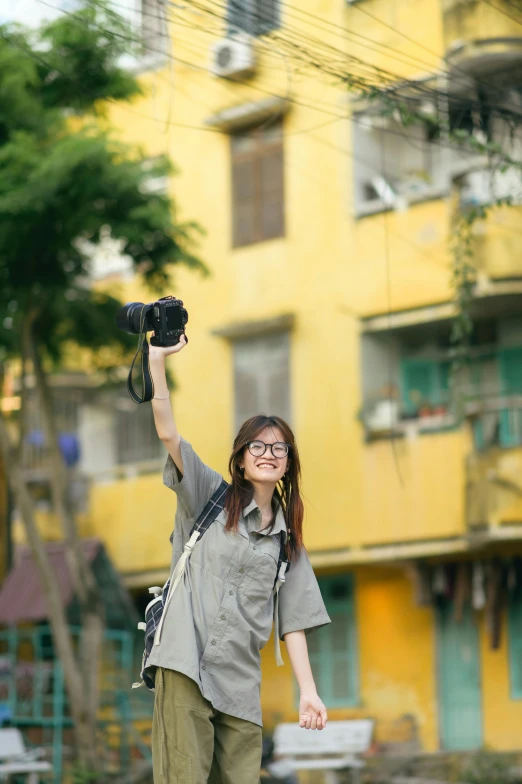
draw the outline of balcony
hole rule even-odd
[[[484,534],[499,540],[522,538],[522,397],[518,403],[507,400],[491,402],[472,418],[475,445],[481,449],[472,451],[466,460],[466,522],[469,530],[479,535]]]
[[[412,429],[408,436],[396,439],[393,446],[388,440],[377,440],[364,445],[362,462],[362,546],[369,547],[402,543],[416,543],[454,540],[465,535],[465,506],[466,458],[470,449],[469,434],[463,430],[436,432],[426,435]]]
[[[516,281],[522,281],[522,270],[520,234],[522,223],[522,187],[519,173],[512,169],[503,172],[493,171],[481,161],[469,165],[465,173],[455,177],[453,181],[455,199],[454,203],[461,212],[477,207],[489,205],[500,199],[511,198],[511,205],[496,207],[489,210],[486,219],[475,222],[474,229],[474,262],[478,275],[479,287],[487,288],[489,281],[512,281],[513,286],[505,285],[505,293],[518,291]]]
[[[366,443],[363,449],[363,544],[367,547],[396,543],[454,540],[466,549],[485,532],[489,538],[522,538],[522,512],[522,338],[521,295],[509,297],[490,297],[478,303],[474,331],[466,362],[456,373],[452,372],[449,345],[450,319],[422,323],[422,313],[414,326],[410,313],[408,325],[362,336],[362,356],[363,404],[360,416],[364,429]]]
[[[522,538],[522,394],[492,398],[480,399],[467,403],[461,421],[452,420],[453,427],[437,427],[437,417],[397,422],[393,447],[388,439],[375,439],[367,443],[363,451],[363,498],[362,545],[368,548],[382,545],[430,542],[433,547],[454,540],[454,547],[466,548],[487,540],[503,541]]]
[[[498,0],[498,12],[486,3],[466,2],[447,2],[445,16],[456,19],[455,41],[447,56],[449,75],[447,80],[449,128],[452,132],[470,138],[492,150],[501,150],[503,155],[479,156],[466,141],[451,162],[454,206],[461,213],[480,207],[491,207],[486,220],[475,223],[474,259],[480,276],[484,279],[522,278],[519,235],[522,199],[522,188],[519,171],[513,166],[504,167],[505,160],[522,161],[522,133],[521,129],[522,107],[522,14],[518,25],[501,13],[503,2]],[[513,26],[510,34],[497,26]],[[509,206],[497,206],[501,200],[509,200]]]
[[[518,18],[518,14],[509,0],[496,0],[495,6],[475,0],[443,0],[442,4],[443,16],[443,29],[446,52],[457,55],[467,48],[486,46],[491,49],[495,48],[509,47],[512,39],[520,36],[520,27],[513,17]]]

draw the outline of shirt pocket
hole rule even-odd
[[[257,606],[266,614],[271,614],[273,609],[272,595],[276,578],[279,553],[279,543],[270,541],[256,547],[255,556],[251,561],[248,568],[248,577],[241,591],[251,603]]]
[[[222,525],[215,521],[195,546],[191,559],[193,563],[198,565],[204,570],[224,581],[228,578],[233,567],[240,559],[241,541],[242,537],[238,534],[225,531]]]

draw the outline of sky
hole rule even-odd
[[[0,25],[9,22],[18,22],[30,26],[38,26],[42,21],[50,19],[58,15],[61,9],[66,8],[72,5],[72,0],[0,0]]]
[[[78,4],[78,0],[0,0],[0,24],[4,24],[10,22],[16,22],[28,26],[35,27],[39,26],[42,22],[56,17],[63,11],[73,11]],[[129,7],[134,6],[133,2],[128,2]]]

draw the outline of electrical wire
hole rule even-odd
[[[453,75],[455,71],[462,73],[468,81],[469,75],[456,66],[452,66],[452,72],[444,72],[439,69],[438,74],[440,76],[444,76],[447,78]],[[332,26],[340,30],[341,28],[308,12],[306,12],[301,9],[296,9],[301,13],[305,14],[315,20],[316,24],[323,22]],[[370,66],[379,71],[379,74],[384,77],[391,77],[392,81],[396,81],[402,78],[397,74],[386,71],[382,69],[376,69],[376,66]],[[414,41],[404,34],[376,17],[372,17],[377,21],[381,21],[387,27],[409,40]],[[497,90],[497,85],[488,84],[479,79],[475,79],[476,82],[489,89]],[[227,6],[224,5],[216,0],[206,0],[222,10],[226,10]],[[242,6],[238,5],[238,0],[229,0],[229,4],[233,7],[236,6],[239,10]],[[431,50],[426,50],[434,56],[439,57],[436,53]],[[287,26],[283,25],[281,29],[292,30]],[[333,50],[339,54],[349,56],[344,53],[338,51],[340,50]],[[410,83],[409,86],[418,85],[418,82]],[[259,18],[261,15],[254,12],[254,16]],[[324,45],[322,42],[315,39],[316,43]],[[302,38],[302,34],[299,30],[298,33],[299,37]],[[359,62],[363,62],[357,58],[351,58]],[[199,8],[204,9],[204,6],[198,5]],[[427,66],[432,69],[432,64]],[[191,2],[194,6],[197,3]],[[359,8],[362,12],[365,9]],[[334,49],[330,45],[329,49]],[[385,48],[389,48],[384,45],[382,46]],[[290,6],[290,8],[295,8],[294,6]],[[352,33],[353,36],[358,34]],[[287,8],[287,4],[285,4],[285,8]]]
[[[429,259],[439,263],[439,259],[426,251],[426,250],[409,238],[397,232],[391,232],[391,233],[412,246],[420,253]],[[2,35],[3,38],[11,43],[16,45],[23,51],[45,67],[49,68],[49,66],[44,59],[40,56],[12,41],[8,36]],[[303,128],[293,132],[287,132],[284,137],[298,135],[305,133],[307,134],[313,131],[331,124],[337,120],[330,120],[312,128]],[[191,130],[200,130],[214,132],[226,137],[228,135],[216,129],[194,126],[187,124],[169,123],[177,127],[188,128]],[[157,122],[164,122],[157,118],[132,111],[132,113]],[[349,151],[343,150],[344,154],[350,155]],[[305,178],[310,179],[308,170]],[[121,106],[121,102],[115,101],[118,106]],[[285,165],[289,165],[287,160],[285,157]],[[325,141],[319,139],[319,137],[314,137],[319,141]],[[65,76],[67,75],[63,72],[60,72]],[[302,171],[301,170],[301,175],[305,176]],[[87,95],[88,93],[84,90]]]
[[[188,128],[192,130],[200,130],[223,133],[217,129],[213,129],[206,127],[197,126],[191,125],[184,123],[170,123],[179,127],[183,127]],[[338,116],[332,120],[325,123],[321,123],[319,127],[323,127],[326,125],[336,121],[336,120],[347,119],[344,117]],[[311,130],[317,126],[313,126],[312,129],[301,129],[294,133],[306,133]],[[157,118],[151,118],[144,115],[140,113],[134,112],[140,116],[146,117],[148,119],[153,119],[157,121]],[[121,106],[121,102],[114,101],[119,106]],[[47,5],[49,5],[43,0],[39,0]],[[364,161],[365,165],[368,166],[368,162]],[[346,154],[348,151],[342,151]],[[81,22],[86,20],[80,19]],[[124,107],[131,111],[128,107]],[[409,143],[412,141],[408,139]]]
[[[290,98],[291,103],[308,109],[322,112],[332,117],[339,119],[345,119],[344,115],[339,114],[319,107],[316,101],[313,105],[305,103],[294,98]],[[172,58],[182,64],[196,71],[207,74],[207,69],[196,64],[178,57]],[[272,92],[263,88],[257,85],[249,85],[253,90],[272,97],[280,97],[280,94]],[[401,137],[412,145],[412,140],[408,135],[396,129],[388,128],[387,133]],[[87,24],[85,19],[72,12],[62,10],[63,13],[75,18],[81,23]],[[462,145],[454,143],[449,145],[447,141],[444,143],[451,149],[462,150]],[[140,39],[126,37],[121,34],[115,34],[121,38],[126,39],[134,43],[139,43]],[[364,123],[358,119],[357,115],[352,115],[352,121],[356,123],[359,121],[364,128]],[[38,1],[56,10],[59,9],[43,0]],[[508,163],[513,163],[512,159],[508,156],[504,156],[504,160]],[[161,50],[151,49],[163,55],[166,54]],[[103,30],[102,26],[96,25],[98,29]],[[202,129],[195,126],[191,126],[195,129]],[[183,124],[175,123],[181,127]],[[205,130],[211,130],[206,127]]]
[[[434,67],[433,63],[428,63],[394,48],[349,29],[334,25],[326,20],[308,13],[285,2],[285,14],[294,20],[312,26],[316,30],[320,30],[328,34],[341,39],[346,43],[346,36],[348,35],[355,39],[360,38],[365,44],[356,44],[363,46],[369,50],[379,52],[373,47],[379,47],[392,53],[387,56],[411,67],[412,63],[417,67],[426,67],[431,71]],[[347,52],[341,52],[330,44],[320,39],[312,37],[301,30],[296,29],[287,24],[281,24],[278,29],[282,29],[297,35],[302,39],[313,43],[321,48],[337,54],[347,56]],[[226,12],[227,6],[217,0],[206,0],[211,4],[222,10]],[[238,0],[230,0],[229,5],[240,10],[242,7]],[[263,19],[263,14],[252,9],[251,14],[258,19]],[[297,13],[312,17],[313,21],[309,22],[298,17]],[[324,26],[331,26],[333,30],[329,30]],[[291,10],[297,12],[292,15]],[[370,48],[368,44],[374,45]],[[396,78],[400,77],[395,73]]]
[[[485,4],[495,10],[499,13],[505,16],[519,25],[522,26],[522,21],[509,14],[497,6],[487,0],[482,0]]]
[[[500,114],[504,120],[510,113],[507,111],[505,106],[502,107]],[[222,14],[217,15],[215,12],[211,12],[218,22],[222,24],[223,20]],[[427,93],[428,96],[433,98],[435,93],[440,94],[441,90],[435,91],[431,88]],[[409,83],[409,89],[412,90],[412,84],[414,85],[415,91],[419,92],[419,82]],[[196,6],[202,9],[201,13],[207,12],[208,14],[208,9],[205,9],[205,7],[193,2],[192,7]],[[226,10],[224,6],[214,0],[213,4],[218,7],[221,11]],[[191,25],[185,25],[188,27],[192,27],[193,29],[208,30],[208,28],[202,28],[201,26]],[[127,6],[121,3],[117,3],[118,6],[127,10],[130,10],[129,6]],[[389,76],[396,80],[400,78],[397,74],[393,74],[389,73]],[[169,2],[170,6],[178,8],[180,7],[177,3]],[[337,54],[341,56],[345,56],[345,54],[339,50],[335,50]],[[491,108],[495,108],[491,101],[488,101],[488,106]],[[480,102],[475,103],[478,110],[481,106]],[[336,73],[338,78],[342,78],[343,74]],[[152,17],[157,16],[150,13],[149,15]],[[235,0],[230,0],[231,3],[234,4]],[[315,63],[315,67],[317,67],[319,63]],[[445,97],[451,97],[447,93]],[[184,6],[185,10],[189,6]],[[519,115],[517,112],[517,116],[519,119]],[[308,15],[313,17],[313,15],[308,14]],[[383,69],[380,69],[381,74]],[[427,90],[424,90],[425,95]],[[208,1],[212,3],[212,0]],[[328,22],[324,23],[332,24]],[[441,76],[440,72],[438,75]],[[258,39],[259,44],[260,39]],[[472,109],[472,105],[470,104],[470,105]]]
[[[388,332],[388,339],[391,345],[392,333],[392,301],[391,278],[391,269],[389,239],[388,226],[388,213],[386,210],[382,216],[384,228],[384,250],[386,293]],[[397,448],[395,435],[395,427],[391,432],[391,437],[390,441],[391,445],[394,464],[401,488],[404,490],[405,486],[398,453]],[[393,399],[392,390],[394,386],[394,372],[393,353],[390,346],[388,353],[388,379],[389,393],[388,400],[393,405]],[[384,142],[384,137],[381,138],[381,175],[387,182],[386,150]]]

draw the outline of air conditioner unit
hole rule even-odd
[[[210,69],[213,74],[222,78],[237,79],[241,79],[251,75],[255,67],[255,61],[254,48],[252,42],[252,37],[246,34],[240,34],[219,41],[212,47]]]

